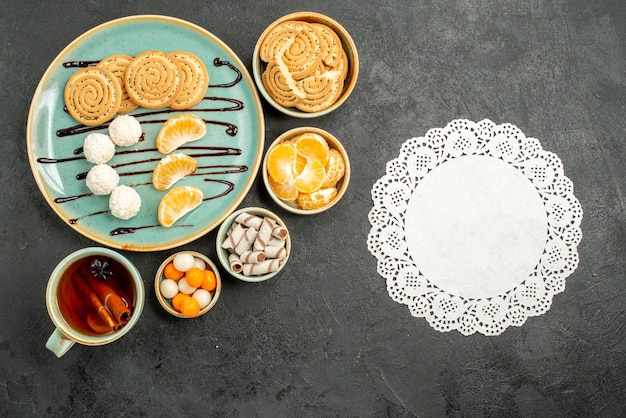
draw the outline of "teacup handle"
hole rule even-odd
[[[51,334],[45,346],[51,351],[59,358],[63,356],[75,343],[75,341],[66,337],[58,328]]]

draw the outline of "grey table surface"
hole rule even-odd
[[[623,0],[383,1],[236,2],[224,1],[47,2],[4,0],[0,28],[3,45],[0,49],[1,204],[0,357],[0,410],[4,416],[223,416],[227,417],[326,416],[496,416],[500,417],[626,416],[626,284],[624,274],[626,235],[626,5]],[[152,279],[162,259],[176,250],[147,253],[123,252],[141,271],[148,291],[142,319],[126,337],[102,348],[77,346],[59,360],[43,346],[53,329],[43,298],[48,277],[57,262],[72,251],[96,244],[67,226],[49,207],[32,178],[26,147],[26,123],[33,92],[49,64],[66,45],[86,30],[111,19],[136,14],[161,14],[182,18],[205,28],[228,44],[249,68],[256,39],[270,22],[291,11],[319,11],[336,19],[350,31],[358,47],[362,65],[356,90],[338,111],[309,122],[286,117],[264,104],[267,144],[287,129],[308,124],[330,131],[343,141],[352,161],[352,181],[346,197],[328,213],[303,218],[283,212],[268,198],[259,175],[241,206],[263,206],[280,213],[296,238],[290,263],[278,280],[251,285],[226,277],[219,304],[201,320],[178,320],[166,315],[151,291]],[[372,184],[385,173],[385,162],[397,157],[402,142],[459,118],[512,123],[559,156],[584,211],[579,265],[546,313],[494,337],[438,332],[390,298],[366,244]],[[182,248],[196,250],[215,258],[214,231]]]

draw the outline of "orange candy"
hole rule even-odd
[[[175,310],[180,312],[181,310],[182,305],[183,301],[189,298],[191,298],[192,297],[188,295],[183,293],[178,293],[177,295],[173,297],[171,301],[172,305]]]
[[[180,271],[175,268],[173,262],[169,262],[164,269],[164,277],[172,280],[177,281],[183,277],[184,273]]]
[[[183,299],[180,308],[180,312],[185,316],[189,318],[195,317],[199,314],[200,310],[200,303],[194,298],[189,296]]]
[[[192,287],[199,287],[202,283],[204,276],[203,271],[196,267],[192,267],[189,271],[186,272],[185,277],[188,284]]]
[[[201,273],[203,273],[203,279],[201,284],[200,287],[208,291],[212,291],[216,288],[217,282],[216,277],[213,271],[209,270],[205,270]]]

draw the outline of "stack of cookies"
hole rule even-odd
[[[202,60],[192,53],[185,51],[177,51],[169,53],[155,50],[150,50],[133,57],[121,54],[113,55],[102,60],[94,67],[83,68],[72,75],[65,86],[64,97],[66,107],[71,116],[83,125],[96,126],[111,120],[115,115],[127,113],[139,106],[152,109],[168,107],[178,110],[192,107],[202,100],[209,84],[208,72]]]
[[[261,78],[267,92],[280,106],[293,107],[304,112],[312,113],[325,110],[337,101],[341,95],[348,72],[348,58],[338,35],[328,25],[295,20],[290,20],[277,24],[269,30],[260,44],[259,58],[267,64]]]

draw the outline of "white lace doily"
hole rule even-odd
[[[402,146],[399,157],[387,163],[386,174],[375,183],[371,192],[374,205],[369,214],[371,228],[368,238],[368,249],[378,259],[377,271],[386,279],[388,292],[392,299],[408,306],[413,316],[426,318],[431,326],[440,331],[458,330],[465,336],[478,332],[488,335],[499,335],[510,325],[521,326],[529,316],[541,315],[549,309],[553,296],[565,290],[565,280],[578,266],[577,247],[583,237],[580,228],[583,211],[573,192],[572,182],[564,176],[561,161],[556,155],[543,149],[536,138],[528,138],[516,127],[510,124],[497,125],[489,120],[477,122],[456,119],[441,129],[430,129],[425,136],[407,140]]]

